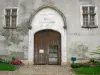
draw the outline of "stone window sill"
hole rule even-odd
[[[2,27],[5,29],[17,29],[19,27]]]
[[[83,25],[82,28],[98,28],[98,26],[96,25],[91,26],[87,25],[88,26]]]

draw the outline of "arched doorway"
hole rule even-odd
[[[31,15],[30,22],[28,23],[30,23],[29,38],[29,45],[28,54],[28,58],[29,62],[33,63],[34,64],[38,64],[40,63],[37,63],[38,59],[40,56],[37,58],[36,57],[35,52],[34,54],[35,50],[34,52],[35,46],[34,48],[35,44],[34,46],[35,42],[35,39],[38,35],[38,33],[42,33],[43,35],[48,33],[48,31],[52,32],[54,34],[56,33],[60,35],[58,36],[62,38],[60,38],[61,42],[60,40],[61,43],[60,44],[62,45],[58,46],[62,48],[58,50],[60,50],[62,51],[57,53],[60,53],[57,58],[57,62],[56,63],[50,63],[52,64],[59,64],[63,65],[66,64],[67,60],[67,35],[66,26],[67,28],[66,20],[64,15],[60,10],[55,7],[49,6],[41,6],[43,7],[39,7],[34,13],[34,14]],[[40,64],[42,64],[50,64],[48,61],[48,63],[46,62]],[[45,49],[41,50],[40,51],[40,55],[42,51],[43,54],[43,50]],[[45,58],[47,61],[48,56],[48,55],[46,55],[47,57]],[[48,51],[46,47],[45,47],[47,51]],[[51,35],[50,37],[52,37]],[[45,36],[44,38],[46,38]],[[38,53],[37,55],[39,55]],[[45,32],[47,33],[44,33]]]
[[[34,64],[36,64],[40,65],[38,64],[43,65],[43,64],[46,65],[48,64],[51,65],[49,64],[54,65],[60,65],[61,63],[61,36],[59,32],[52,30],[48,29],[47,31],[47,29],[45,30],[39,31],[35,33],[34,38]]]

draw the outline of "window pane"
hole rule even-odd
[[[88,15],[83,15],[83,25],[88,25]]]
[[[95,9],[95,7],[91,6],[90,8],[89,6],[89,11],[90,13],[94,13]]]
[[[16,16],[12,16],[12,27],[16,27],[16,23],[17,17]]]
[[[10,9],[6,9],[6,15],[10,15],[10,11],[11,13]]]
[[[17,9],[12,9],[12,15],[17,15]]]
[[[91,15],[90,16],[90,25],[95,25],[95,16]]]
[[[5,16],[6,23],[6,27],[10,27],[10,16]]]
[[[88,13],[88,7],[83,7],[83,13]]]

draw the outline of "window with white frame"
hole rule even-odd
[[[97,27],[96,22],[96,15],[97,15],[95,11],[95,6],[82,6],[82,14],[83,22],[83,26],[81,27],[86,28],[96,28]]]
[[[5,28],[16,28],[17,20],[17,8],[9,8],[5,9],[5,26],[6,24]]]

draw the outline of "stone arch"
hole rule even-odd
[[[67,24],[66,19],[63,13],[56,7],[48,5],[42,5],[44,6],[40,6],[36,11],[33,11],[35,12],[31,14],[29,21],[29,29],[33,28],[31,26],[32,21],[37,13],[42,10],[46,8],[50,8],[54,10],[58,13],[60,13],[58,14],[62,17],[64,24],[63,28],[66,29],[67,29]]]
[[[67,42],[66,44],[67,39],[66,35],[67,35],[66,31],[67,33],[66,28],[67,28],[66,19],[64,15],[60,10],[55,7],[51,6],[44,5],[40,7],[32,14],[31,15],[29,22],[30,23],[29,26],[30,24],[29,37],[29,45],[28,56],[28,60],[34,63],[34,40],[35,42],[34,37],[35,33],[37,33],[39,31],[46,29],[51,29],[60,33],[61,35],[61,62],[62,66],[64,64],[66,64],[67,60],[67,49],[66,51],[67,47],[67,44],[66,46]],[[47,26],[48,21],[47,23],[45,23],[44,18],[43,16],[40,16],[41,14],[42,11],[42,15],[45,14],[49,13],[54,15],[52,16],[54,17],[49,17],[50,20],[51,18],[50,22],[51,20],[54,21],[56,22],[52,24],[48,24]],[[41,24],[40,22],[41,20],[44,24]]]
[[[35,34],[40,31],[47,30],[51,30],[57,32],[61,35],[61,32],[58,31],[53,29],[43,29],[39,30],[33,33]]]

